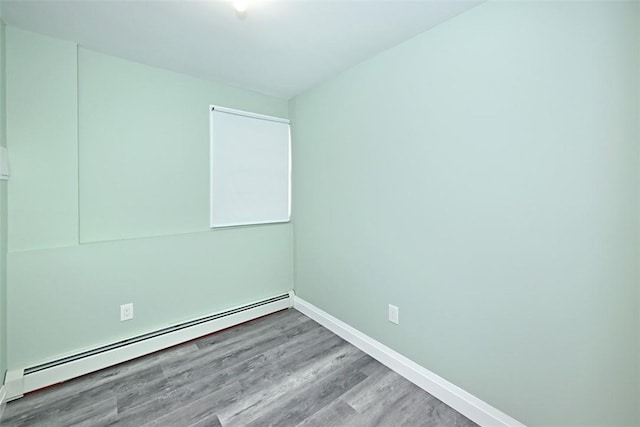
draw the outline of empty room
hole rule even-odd
[[[513,426],[640,426],[640,1],[223,0],[0,0],[0,425],[4,426]]]

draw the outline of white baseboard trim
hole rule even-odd
[[[21,397],[26,393],[56,384],[121,363],[165,349],[278,311],[292,307],[293,303],[293,291],[287,298],[261,305],[198,324],[112,349],[29,373],[24,374],[26,368],[15,369],[8,371],[5,383],[8,401]],[[253,305],[248,303],[246,306],[236,307],[223,311],[225,312]]]
[[[379,342],[341,321],[295,295],[293,307],[374,358],[465,416],[481,426],[492,427],[525,427],[523,424],[423,367]]]

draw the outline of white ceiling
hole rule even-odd
[[[202,78],[283,98],[290,98],[361,61],[416,35],[478,4],[480,1],[434,0],[251,0],[249,9],[244,17],[239,17],[228,0],[195,1],[179,0],[132,1],[120,0],[79,0],[71,1],[49,0],[1,0],[1,16],[7,24],[77,43],[82,46],[120,57]]]

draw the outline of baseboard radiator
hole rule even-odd
[[[293,306],[293,291],[241,306],[123,340],[83,351],[32,366],[8,371],[5,381],[7,400],[17,399],[26,393],[56,384],[121,363],[183,343]]]
[[[2,418],[6,405],[6,390],[5,386],[0,384],[0,420],[1,422]],[[0,371],[0,377],[3,377],[3,375]]]

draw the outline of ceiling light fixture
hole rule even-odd
[[[248,8],[249,5],[248,0],[233,0],[232,4],[234,8],[237,12],[241,14],[246,12]]]

